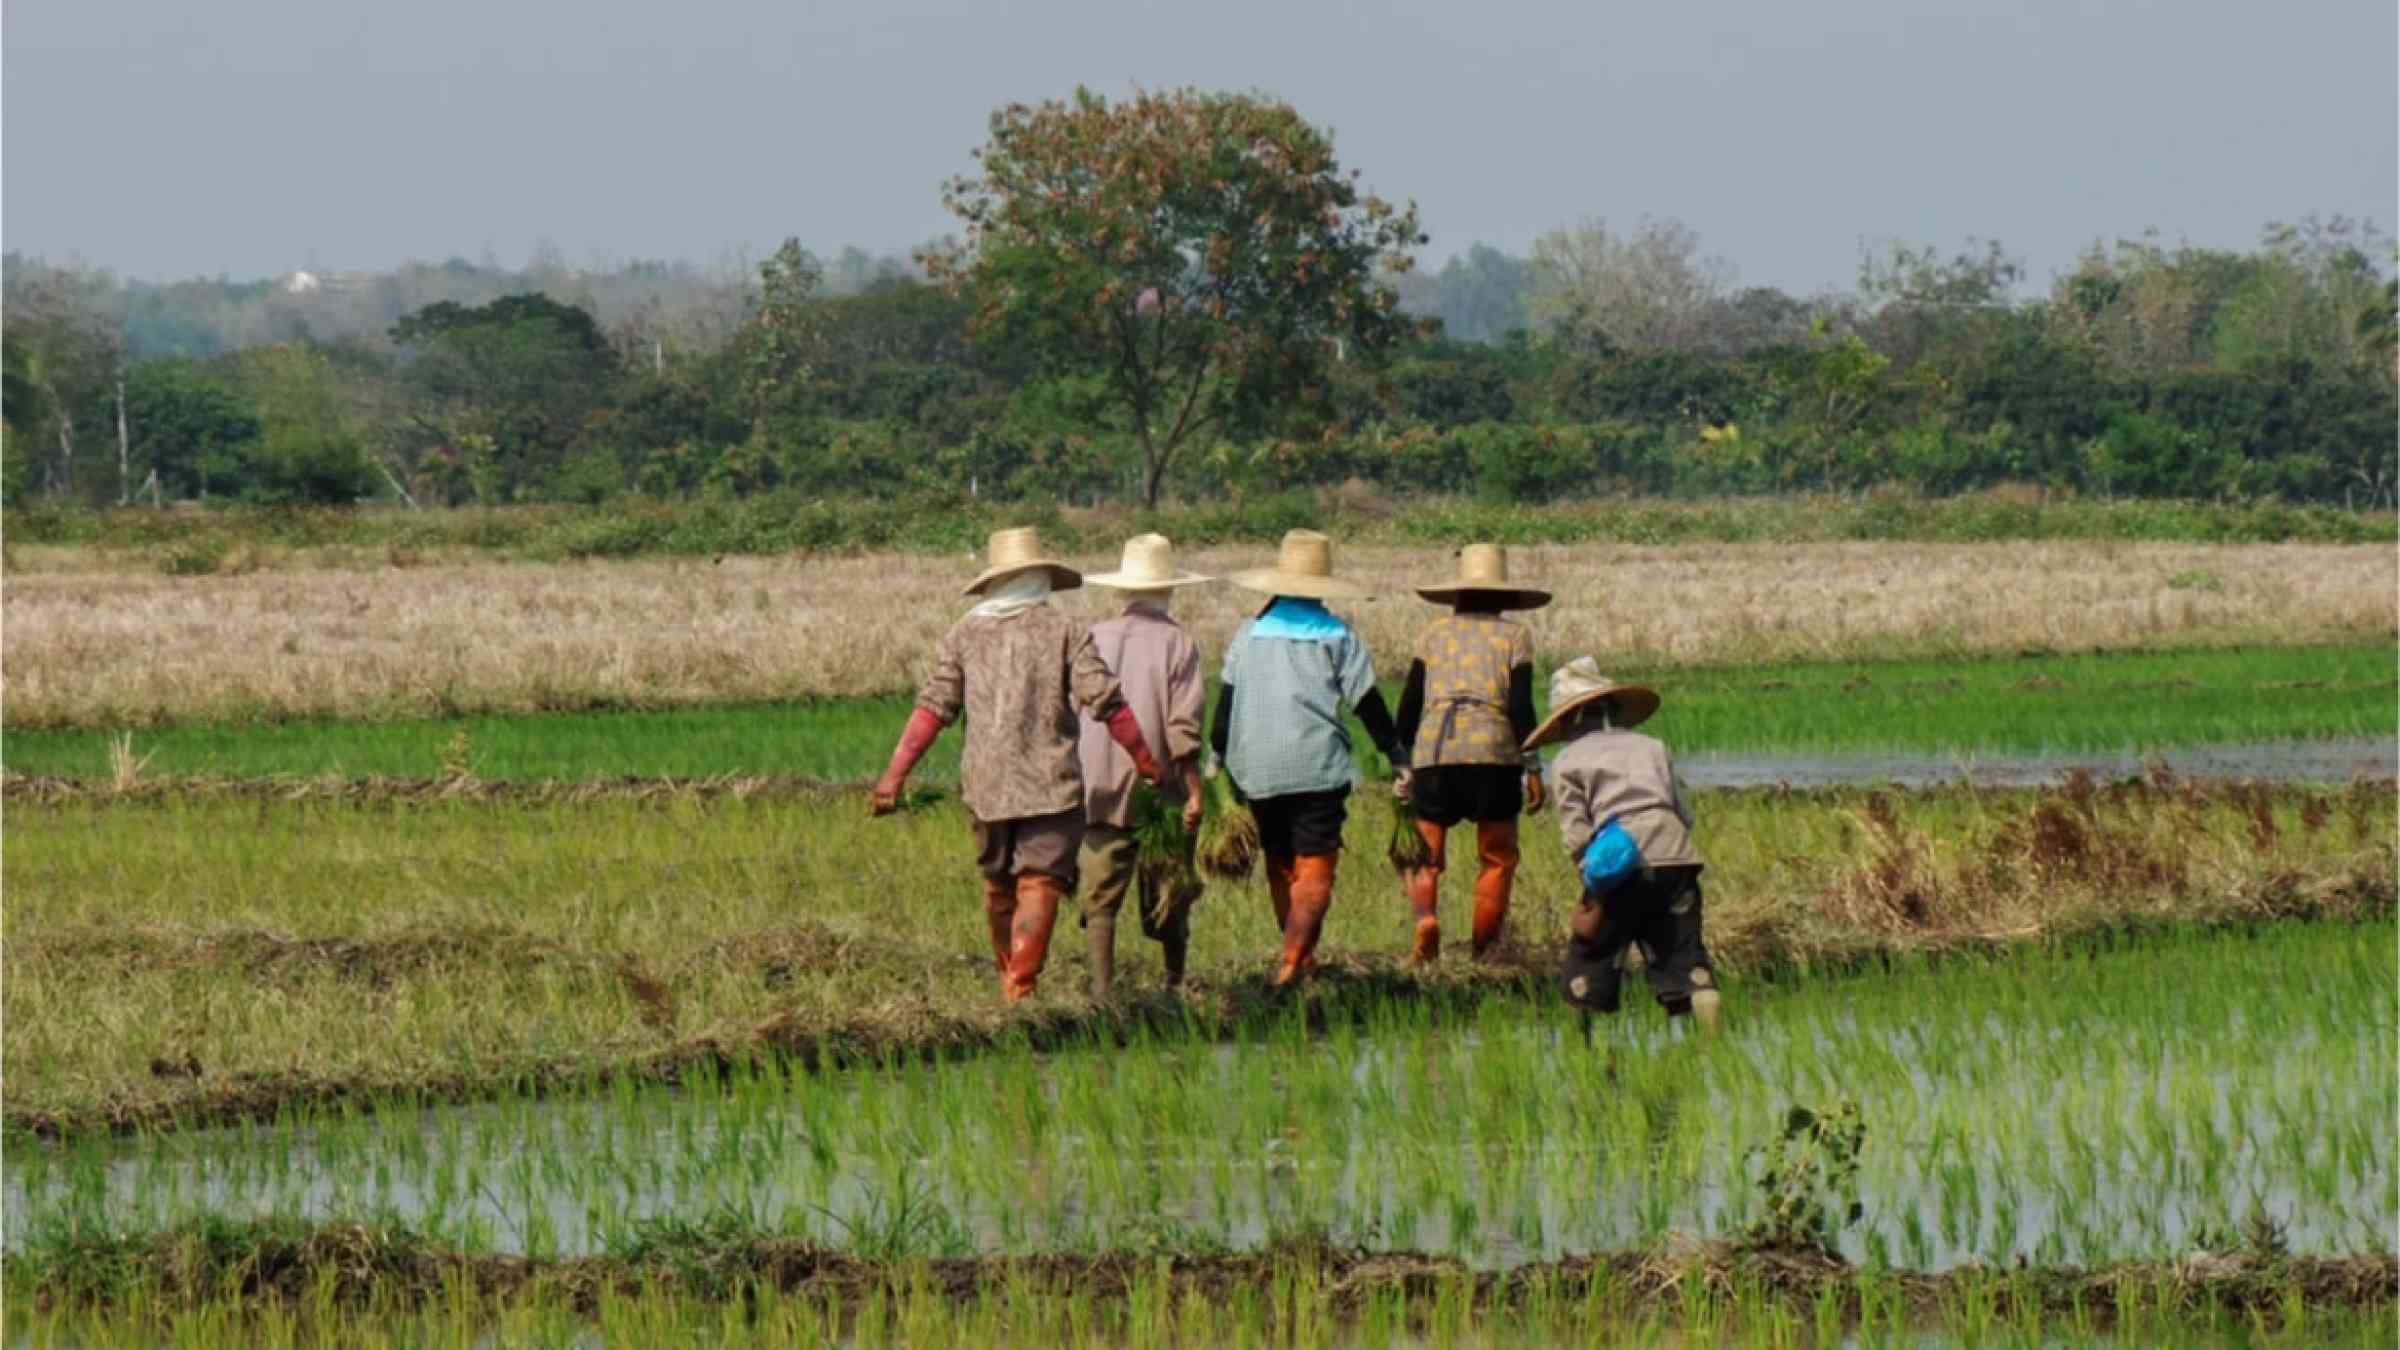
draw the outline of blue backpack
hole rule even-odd
[[[1621,886],[1643,868],[1644,862],[1638,846],[1613,815],[1606,821],[1587,846],[1581,861],[1580,872],[1587,894],[1605,896]]]

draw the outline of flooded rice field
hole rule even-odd
[[[1584,1033],[1562,1008],[1494,1002],[1463,1022],[1396,1000],[1366,1023],[1312,1034],[1299,1010],[1268,1035],[1230,1045],[1167,1037],[1039,1055],[1024,1050],[815,1076],[766,1066],[673,1089],[621,1084],[574,1098],[296,1112],[271,1125],[74,1139],[9,1148],[3,1202],[8,1246],[67,1229],[153,1229],[203,1216],[387,1222],[473,1249],[560,1255],[617,1250],[659,1225],[726,1221],[880,1255],[1106,1250],[1243,1251],[1290,1232],[1319,1232],[1346,1246],[1451,1254],[1486,1269],[1751,1229],[1775,1201],[1820,1203],[1845,1257],[1931,1271],[1971,1261],[2057,1263],[2171,1255],[2269,1218],[2298,1252],[2388,1248],[2395,1177],[2396,928],[2387,921],[2143,939],[2104,950],[2024,951],[1982,961],[1900,961],[1885,973],[1734,986],[1727,1035],[1704,1042],[1641,1005]],[[1782,1143],[1792,1107],[1834,1112],[1854,1103],[1863,1133],[1851,1159],[1838,1144]],[[1858,1217],[1844,1216],[1853,1160]]]
[[[2139,751],[1947,754],[1758,754],[1704,751],[1677,757],[1686,782],[1695,788],[1816,787],[1887,785],[1911,789],[1966,784],[1987,788],[2051,787],[2080,772],[2102,781],[2149,776],[2162,770],[2178,778],[2298,784],[2343,784],[2359,779],[2388,780],[2400,772],[2400,743],[2376,737],[2347,737],[2318,740],[2189,746]]]

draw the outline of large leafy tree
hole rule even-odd
[[[620,370],[619,354],[587,310],[534,293],[506,296],[477,307],[442,301],[405,315],[389,330],[393,342],[411,353],[406,376],[420,397],[413,417],[422,433],[446,444],[489,442],[497,459],[496,488],[508,496],[533,489],[557,466],[591,414],[606,399]]]
[[[1407,271],[1411,249],[1424,242],[1414,204],[1401,208],[1367,192],[1336,161],[1331,139],[1282,102],[1254,95],[1195,92],[1139,93],[1119,103],[1079,88],[1072,100],[1008,105],[993,114],[978,173],[948,182],[944,202],[965,224],[964,240],[922,255],[930,274],[970,297],[978,340],[1058,376],[1098,376],[1140,450],[1143,500],[1153,507],[1175,462],[1205,430],[1293,411],[1322,399],[1327,364],[1410,331],[1386,276]]]
[[[235,380],[189,359],[169,358],[140,363],[129,370],[126,383],[132,462],[158,475],[163,491],[178,497],[199,497],[245,487],[246,459],[262,432],[261,420]]]

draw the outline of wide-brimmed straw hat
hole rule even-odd
[[[1551,713],[1522,744],[1523,751],[1532,751],[1552,742],[1568,718],[1585,706],[1603,698],[1615,700],[1616,708],[1612,723],[1618,728],[1630,728],[1648,719],[1660,708],[1660,696],[1648,687],[1617,682],[1599,672],[1595,659],[1585,655],[1555,670],[1550,683]]]
[[[1331,541],[1327,536],[1314,530],[1294,529],[1283,535],[1275,567],[1238,572],[1226,579],[1244,588],[1273,595],[1284,595],[1308,598],[1363,598],[1371,594],[1364,586],[1332,576]]]
[[[1129,591],[1162,590],[1210,581],[1215,578],[1178,569],[1175,564],[1171,540],[1157,533],[1146,533],[1127,540],[1122,549],[1120,568],[1115,572],[1087,574],[1083,579],[1085,584]]]
[[[965,594],[978,595],[996,581],[1030,570],[1046,569],[1054,592],[1080,588],[1083,579],[1080,572],[1044,555],[1037,530],[1031,526],[997,530],[989,536],[987,547],[987,568],[966,586]]]
[[[1417,594],[1426,600],[1438,603],[1453,603],[1463,596],[1482,597],[1504,610],[1534,609],[1548,604],[1552,597],[1547,590],[1510,586],[1505,549],[1496,544],[1477,543],[1466,545],[1458,555],[1458,574],[1454,580],[1439,585],[1417,588]]]

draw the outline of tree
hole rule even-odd
[[[80,427],[98,427],[106,418],[122,352],[121,336],[98,302],[109,280],[21,263],[8,269],[4,308],[5,344],[15,354],[9,364],[7,395],[16,406],[9,414],[10,427],[29,438],[44,434],[57,448],[42,468],[47,490],[64,496],[74,490],[78,457],[77,435]]]
[[[1934,247],[1913,248],[1895,241],[1883,254],[1865,253],[1860,266],[1859,296],[1870,311],[1863,326],[1869,345],[1904,368],[1941,353],[1950,365],[1973,365],[1971,350],[1993,338],[2015,306],[2015,288],[2024,275],[2023,264],[1998,241],[1969,239],[1964,249],[1945,261]]]
[[[1631,235],[1614,234],[1604,220],[1595,218],[1545,233],[1535,241],[1532,254],[1533,288],[1525,309],[1537,327],[1569,345],[1598,352],[1696,348],[1711,310],[1730,280],[1731,267],[1720,258],[1702,255],[1697,234],[1679,221],[1644,219]]]
[[[2378,359],[2356,319],[2363,308],[2377,301],[2386,281],[2373,257],[2388,248],[2388,239],[2370,222],[2355,221],[2337,215],[2328,220],[2311,215],[2294,224],[2272,223],[2265,228],[2261,251],[2248,260],[2247,275],[2228,297],[2212,323],[2211,337],[2219,366],[2232,370],[2263,368],[2291,359],[2314,361],[2329,370],[2354,370]]]
[[[787,238],[774,255],[759,266],[761,285],[758,311],[744,336],[749,398],[754,424],[762,423],[779,402],[787,399],[809,380],[820,339],[819,311],[813,298],[821,277],[821,268],[796,238]]]
[[[1284,103],[1253,95],[1143,91],[1120,104],[1080,88],[1071,101],[1008,105],[993,114],[978,176],[955,178],[945,186],[944,202],[966,225],[965,240],[921,255],[930,275],[970,297],[978,341],[1024,353],[1051,373],[1099,375],[1139,449],[1143,500],[1153,507],[1178,457],[1210,428],[1321,404],[1327,365],[1411,331],[1386,276],[1407,271],[1412,248],[1424,242],[1414,204],[1399,208],[1358,188],[1356,170],[1342,171],[1329,138]]]
[[[1479,242],[1462,254],[1452,256],[1437,273],[1414,272],[1403,289],[1404,302],[1409,311],[1440,319],[1444,337],[1463,342],[1495,343],[1528,326],[1526,302],[1534,283],[1534,267],[1528,260],[1514,257]]]
[[[126,383],[132,458],[157,476],[164,491],[179,497],[205,496],[212,490],[222,493],[240,488],[247,456],[263,430],[259,417],[232,381],[189,360],[170,358],[139,363],[129,370]]]
[[[533,486],[559,465],[590,413],[604,401],[619,371],[618,354],[587,310],[531,293],[507,296],[474,308],[441,301],[404,316],[390,330],[392,341],[413,353],[406,375],[420,396],[413,418],[423,434],[444,445],[471,435],[490,437],[496,458],[494,487],[504,495],[516,495]]]
[[[254,500],[351,503],[374,492],[378,475],[364,448],[348,405],[343,376],[326,353],[305,343],[290,342],[247,350],[236,359],[241,380],[259,420],[259,438],[247,459],[242,495]]]

